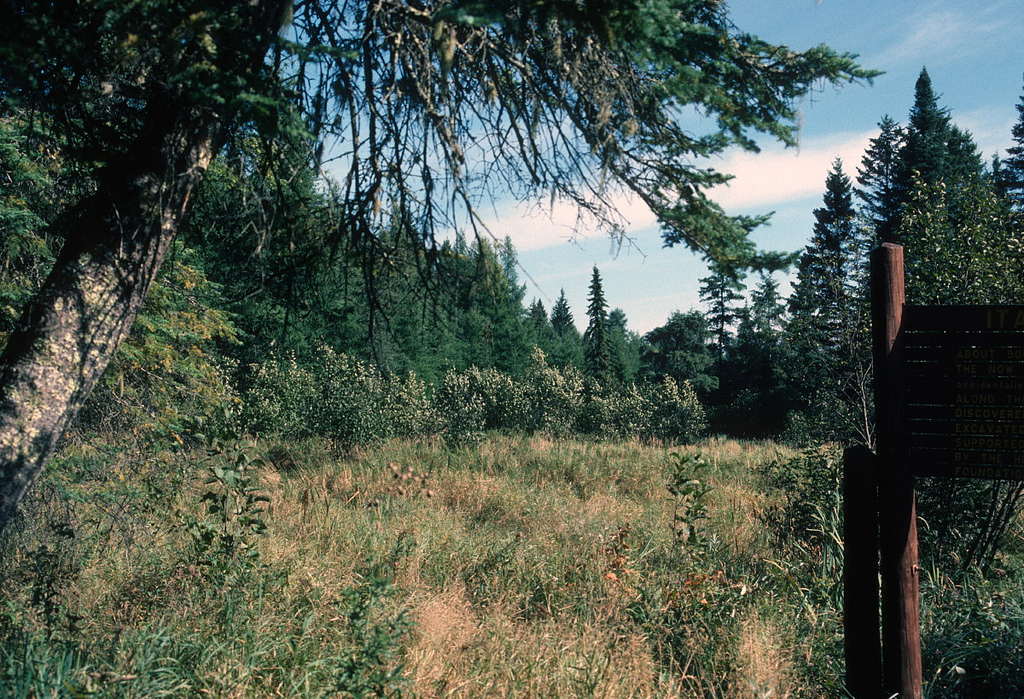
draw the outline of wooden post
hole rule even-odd
[[[844,452],[844,632],[846,667],[846,689],[854,699],[877,699],[882,693],[882,672],[879,624],[877,487],[875,456],[865,445],[848,448]]]
[[[902,314],[905,296],[904,287],[903,250],[901,246],[886,243],[872,252],[871,263],[872,312],[877,440],[880,555],[882,586],[882,628],[883,682],[886,695],[898,694],[902,699],[922,699],[923,691],[920,644],[918,573],[918,554],[913,476],[909,464],[906,382],[903,354]]]

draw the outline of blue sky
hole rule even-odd
[[[853,178],[869,139],[877,134],[877,123],[886,113],[904,124],[913,100],[914,84],[923,66],[927,68],[941,105],[949,110],[954,122],[971,132],[987,160],[1011,145],[1010,131],[1017,118],[1016,106],[1024,92],[1024,1],[1008,0],[733,0],[729,5],[733,21],[741,29],[798,50],[824,43],[839,51],[857,53],[863,66],[886,71],[871,85],[820,88],[801,103],[800,147],[786,150],[765,140],[760,155],[735,151],[707,163],[736,177],[730,185],[712,194],[731,214],[775,213],[771,225],[755,233],[754,238],[764,249],[798,250],[807,243],[813,224],[813,209],[821,205],[825,179],[835,157],[842,158],[845,171]],[[500,206],[488,224],[496,236],[510,235],[518,250],[528,297],[540,298],[549,310],[563,287],[578,324],[585,323],[586,294],[593,265],[599,266],[610,306],[625,310],[631,330],[643,333],[663,323],[672,311],[699,308],[698,280],[708,272],[700,259],[682,247],[664,249],[652,215],[637,203],[624,201],[621,210],[635,246],[618,250],[600,232],[572,231],[576,213],[560,208]]]

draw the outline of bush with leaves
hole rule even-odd
[[[448,371],[437,393],[436,404],[447,434],[455,437],[485,430],[523,430],[529,427],[526,412],[526,403],[523,385],[504,373],[494,369],[481,369],[471,367],[463,372]]]
[[[646,436],[670,443],[692,443],[707,430],[707,419],[705,410],[690,382],[685,380],[680,386],[671,376],[665,376],[660,383],[647,390],[654,407]]]
[[[632,384],[605,390],[595,382],[588,382],[584,404],[581,408],[578,429],[583,432],[611,438],[637,438],[647,440],[659,440],[671,443],[691,443],[707,429],[707,422],[705,410],[689,383],[677,384],[672,377],[664,376],[659,384]]]
[[[837,508],[842,484],[842,450],[837,444],[826,444],[804,450],[797,456],[789,459],[772,461],[760,467],[761,475],[769,491],[774,491],[779,497],[780,504],[765,513],[766,518],[775,531],[788,533],[802,539],[806,538],[814,544],[821,544],[830,534],[824,530],[823,521],[834,519],[830,513]]]
[[[567,436],[575,430],[583,402],[584,378],[578,370],[570,366],[560,369],[549,364],[543,351],[535,347],[531,359],[531,363],[523,380],[524,406],[521,424],[528,432],[545,432],[554,436]]]
[[[284,356],[272,355],[259,365],[251,366],[245,381],[243,405],[241,421],[247,430],[260,435],[274,434],[289,438],[305,438],[319,433],[310,417],[310,403],[316,392],[316,378],[312,368],[300,364],[294,352]]]
[[[470,375],[450,369],[445,375],[435,392],[434,405],[438,415],[442,434],[447,441],[454,443],[470,441],[482,434],[485,426],[484,417],[485,406],[482,398],[472,392]]]
[[[379,371],[367,364],[335,351],[328,347],[320,347],[320,360],[312,366],[316,383],[316,391],[313,395],[310,417],[319,430],[339,446],[346,448],[360,444],[368,444],[390,436],[391,417],[388,413],[386,395],[388,388]]]
[[[632,437],[649,438],[651,422],[655,409],[648,391],[634,384],[619,386],[607,391],[603,396],[594,399],[603,402],[603,408],[594,412],[604,415],[605,422],[600,429],[601,436],[627,439]]]
[[[387,381],[382,398],[384,410],[389,419],[389,437],[412,438],[434,434],[437,430],[438,415],[427,384],[410,371],[403,379],[392,377]]]
[[[303,363],[293,354],[283,357],[273,357],[251,369],[247,384],[243,422],[248,430],[261,434],[276,434],[287,438],[326,437],[339,447],[346,448],[394,437],[416,437],[436,431],[436,419],[425,384],[410,373],[405,379],[384,377],[375,367],[322,345],[314,362]]]
[[[176,510],[176,516],[191,540],[191,562],[207,568],[212,576],[218,580],[248,572],[257,565],[259,556],[255,538],[264,533],[267,525],[263,519],[263,503],[269,502],[269,498],[260,491],[257,469],[263,462],[257,457],[252,444],[245,441],[232,431],[227,431],[223,435],[196,433],[192,436],[204,445],[205,453],[199,463],[205,473],[204,484],[205,489],[200,498],[204,511],[197,513],[190,509]],[[197,430],[203,427],[202,421],[198,420],[193,424]]]

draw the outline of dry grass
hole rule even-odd
[[[774,619],[764,619],[755,611],[746,618],[740,627],[737,649],[735,692],[734,696],[741,699],[787,699],[792,696],[795,685],[792,656],[793,640],[791,634],[782,629]]]
[[[207,691],[223,696],[259,696],[336,695],[336,669],[364,643],[351,627],[352,594],[385,577],[394,591],[373,608],[373,623],[385,624],[403,611],[415,625],[403,636],[388,642],[401,662],[410,693],[420,696],[758,697],[820,696],[802,680],[791,650],[790,628],[765,613],[763,601],[778,594],[777,583],[763,571],[769,537],[759,529],[764,496],[758,492],[754,466],[776,454],[776,447],[718,441],[694,447],[714,462],[710,528],[717,546],[708,559],[678,549],[671,530],[672,504],[666,494],[667,449],[635,443],[601,443],[495,436],[473,449],[449,451],[437,444],[395,442],[338,459],[315,449],[307,456],[280,445],[263,445],[274,461],[260,473],[270,527],[257,541],[259,568],[214,582],[209,570],[188,560],[188,538],[173,514],[176,509],[197,511],[201,480],[193,480],[158,512],[131,549],[92,550],[66,593],[85,648],[115,648],[105,656],[112,672],[139,675],[172,665],[182,680],[171,696]],[[139,636],[174,655],[165,662],[162,649],[145,662],[122,643]],[[124,682],[124,696],[145,696],[140,683]],[[31,611],[30,599],[6,594],[4,600]],[[154,633],[173,639],[159,646]]]

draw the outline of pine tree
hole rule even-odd
[[[546,355],[550,357],[555,348],[558,338],[550,322],[545,308],[540,299],[535,299],[530,305],[527,312],[527,328],[529,337],[533,344],[541,349]]]
[[[1018,120],[1012,128],[1011,134],[1015,144],[1006,150],[1008,155],[1004,163],[1006,188],[1010,197],[1018,209],[1024,210],[1024,94],[1022,94],[1019,102],[1016,106],[1018,114]]]
[[[827,176],[824,206],[813,211],[816,220],[811,240],[799,262],[796,283],[789,302],[791,316],[787,334],[793,351],[800,359],[793,372],[791,393],[804,401],[798,411],[807,425],[808,437],[830,439],[848,437],[850,428],[860,428],[864,382],[859,380],[862,356],[864,352],[861,316],[862,236],[852,202],[852,186],[838,158]]]
[[[580,333],[576,326],[563,288],[551,312],[550,321],[555,338],[552,350],[549,358],[550,364],[559,368],[572,367],[579,370],[583,369],[584,364],[582,340]]]
[[[863,202],[866,215],[874,227],[876,242],[895,242],[899,221],[901,194],[899,179],[900,155],[905,139],[904,128],[886,114],[879,123],[880,135],[872,140],[862,159],[857,179],[861,187],[855,190],[857,197]]]
[[[940,107],[927,70],[923,68],[915,86],[915,99],[909,115],[905,143],[900,153],[901,165],[900,176],[901,198],[905,201],[915,179],[928,183],[933,183],[944,179],[947,174],[948,144],[951,134],[950,117],[948,111]]]
[[[699,291],[700,298],[708,305],[707,319],[714,339],[714,347],[719,368],[724,360],[731,338],[731,330],[738,316],[740,307],[736,304],[743,299],[742,291],[746,288],[740,276],[718,265],[711,265],[711,275],[699,280],[701,284]]]
[[[608,339],[608,319],[607,302],[604,296],[601,279],[598,268],[594,266],[591,280],[587,314],[589,319],[588,326],[583,335],[584,355],[585,366],[589,375],[597,379],[607,379],[610,373],[611,365],[610,351]]]
[[[534,331],[538,331],[543,328],[550,328],[550,324],[547,312],[541,300],[535,298],[531,303],[527,311],[527,316],[529,324]]]
[[[637,380],[639,369],[639,359],[640,339],[638,335],[628,330],[626,314],[622,309],[616,308],[608,314],[608,343],[611,374],[616,381],[623,384],[633,383]]]
[[[575,332],[578,336],[578,332],[563,288],[560,292],[560,295],[552,309],[550,320],[551,325],[555,332],[559,337],[564,337]]]
[[[785,306],[778,290],[778,282],[770,275],[762,274],[760,281],[751,294],[750,304],[744,310],[722,379],[724,393],[732,397],[731,401],[720,408],[716,417],[717,423],[731,434],[759,438],[778,435],[783,431],[787,415],[794,406],[796,397],[789,385],[789,372],[795,363],[784,335]]]
[[[843,170],[841,160],[836,159],[826,179],[826,190],[823,198],[824,206],[814,210],[815,222],[811,241],[801,258],[798,266],[797,279],[790,301],[790,310],[799,323],[812,329],[818,343],[830,348],[838,348],[843,343],[858,292],[859,266],[861,262],[862,238],[852,200],[852,184]]]
[[[971,133],[951,123],[947,145],[947,154],[944,175],[945,180],[957,186],[980,183],[985,177],[985,168],[981,153]]]

